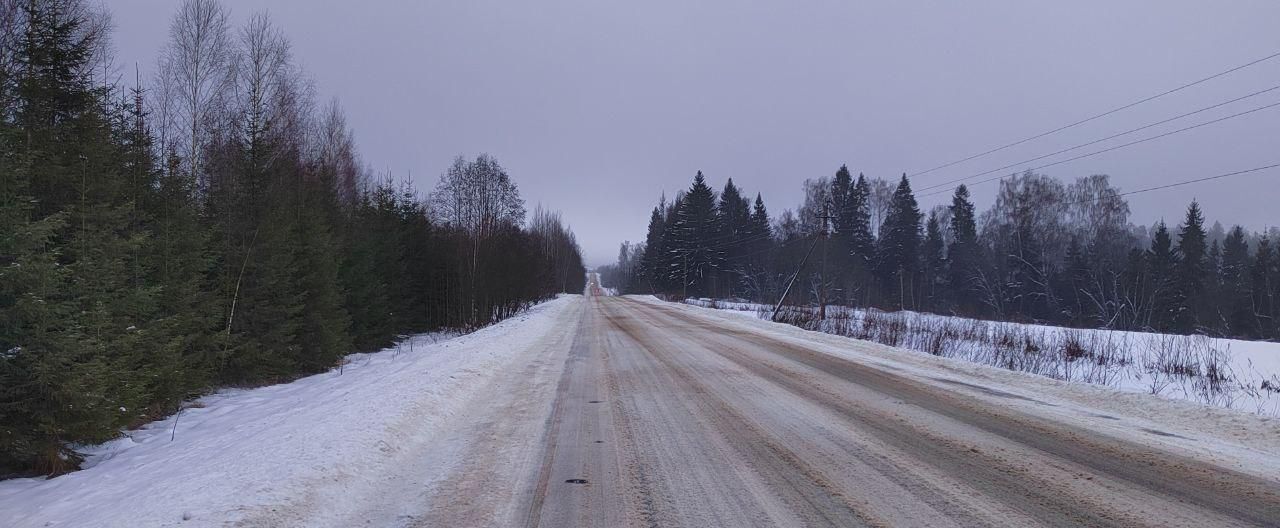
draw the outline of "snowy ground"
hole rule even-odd
[[[353,355],[341,373],[336,370],[280,385],[247,390],[226,390],[204,398],[177,417],[153,423],[115,441],[87,448],[87,469],[52,479],[17,479],[0,482],[0,527],[221,526],[252,518],[269,520],[281,504],[324,506],[316,509],[337,515],[359,509],[383,474],[400,462],[396,455],[428,441],[454,417],[467,412],[464,403],[488,380],[545,334],[558,332],[576,310],[578,296],[565,296],[498,324],[464,336],[418,335],[379,353]]]
[[[60,478],[0,481],[0,527],[291,526],[478,526],[751,525],[770,518],[775,525],[800,525],[805,517],[849,526],[851,517],[824,517],[826,509],[872,511],[887,525],[933,526],[1071,524],[1072,519],[1111,519],[1097,524],[1226,526],[1279,514],[1280,422],[1272,418],[1011,371],[738,316],[755,312],[711,310],[646,298],[605,296],[600,294],[559,298],[497,325],[461,337],[418,336],[394,349],[352,357],[346,368],[284,385],[214,394],[181,415],[130,433],[130,437],[90,448],[90,468]],[[1019,515],[1038,511],[1055,522],[1033,523]]]
[[[1040,374],[1066,381],[1080,381],[1132,392],[1142,392],[1273,416],[1280,416],[1280,343],[1179,336],[1138,332],[1072,329],[1040,325],[981,321],[924,313],[903,311],[894,313],[876,312],[872,315],[902,323],[902,336],[892,336],[893,345],[922,352],[937,345],[936,335],[942,327],[952,334],[961,334],[959,346],[950,348],[945,356]],[[986,338],[998,333],[1019,337],[1030,337],[1053,348],[1071,340],[1107,352],[1109,362],[1077,361],[1009,362],[1007,356],[989,353],[990,342],[965,341],[963,335],[976,329]],[[819,326],[822,331],[842,335],[857,334],[868,312],[832,307],[828,311],[833,321]],[[772,307],[761,304],[703,299],[688,299],[685,304],[717,309],[750,317],[766,317]],[[873,333],[863,337],[884,342],[887,338]]]

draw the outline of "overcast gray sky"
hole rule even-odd
[[[267,10],[291,38],[297,58],[316,80],[322,98],[337,96],[345,107],[366,161],[429,190],[455,154],[493,153],[516,179],[526,199],[561,211],[576,231],[591,266],[611,262],[622,239],[642,240],[649,212],[659,195],[683,188],[700,168],[718,189],[729,176],[753,195],[761,191],[774,214],[799,203],[803,179],[831,175],[842,162],[869,176],[896,178],[998,146],[1280,51],[1280,1],[967,1],[963,2],[743,1],[400,1],[226,0],[237,25],[253,12]],[[1042,171],[1064,179],[1106,172],[1123,191],[1280,162],[1280,107]],[[1280,84],[1280,60],[1273,60],[1200,86],[1014,149],[913,179],[916,188],[977,173]],[[1135,223],[1148,224],[1162,217],[1175,224],[1191,197],[1199,198],[1209,219],[1256,229],[1280,223],[1280,169],[1130,197]],[[119,63],[153,65],[177,3],[170,0],[112,0]],[[1146,135],[1280,101],[1279,91],[1149,131]],[[990,204],[996,185],[990,182],[972,188],[980,209]],[[925,210],[947,197],[921,198]]]

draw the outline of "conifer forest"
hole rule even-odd
[[[993,207],[977,212],[967,185],[925,190],[929,195],[950,194],[951,203],[922,212],[907,174],[894,181],[867,177],[842,166],[830,177],[805,180],[803,204],[771,217],[760,193],[753,197],[728,178],[718,193],[700,171],[687,189],[662,199],[652,210],[644,241],[622,243],[616,263],[601,269],[605,282],[627,291],[685,298],[739,299],[776,304],[794,279],[784,302],[791,305],[838,306],[917,311],[1003,321],[1270,340],[1280,337],[1280,257],[1275,246],[1280,230],[1252,232],[1238,226],[1209,225],[1197,202],[1189,201],[1183,218],[1137,225],[1131,217],[1124,191],[1112,185],[1107,175],[1093,175],[1066,182],[1031,171],[1000,178]]]
[[[81,458],[71,446],[106,441],[124,428],[172,414],[183,400],[226,386],[253,386],[284,381],[336,367],[346,353],[381,349],[406,333],[485,326],[560,292],[582,292],[585,272],[574,235],[556,212],[526,206],[513,177],[491,155],[459,156],[428,193],[371,170],[363,163],[339,101],[317,101],[313,84],[292,53],[287,34],[262,13],[233,28],[224,5],[208,0],[175,3],[169,35],[154,77],[114,75],[110,13],[101,5],[80,0],[0,0],[0,297],[0,474],[59,473],[76,468]]]

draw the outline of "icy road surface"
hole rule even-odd
[[[358,370],[305,382],[355,397],[378,395],[382,401],[336,400],[318,408],[284,407],[279,422],[266,419],[237,434],[261,446],[289,441],[298,454],[258,456],[252,447],[192,454],[179,445],[143,454],[175,477],[159,486],[154,475],[114,461],[0,497],[0,508],[21,507],[23,526],[202,526],[1127,526],[1276,526],[1280,521],[1280,423],[1251,414],[1049,380],[647,298],[589,295],[561,298],[518,320],[419,352],[423,359],[386,359],[387,372]],[[325,452],[314,445],[344,441],[344,426],[359,440]],[[308,436],[305,423],[287,417],[303,412],[322,434]],[[240,446],[208,432],[201,443]]]
[[[992,388],[990,381],[943,370],[936,372],[882,363],[870,356],[854,361],[827,352],[829,340],[807,341],[780,334],[767,323],[735,324],[700,309],[627,298],[589,297],[555,388],[523,382],[493,388],[493,398],[460,435],[468,446],[463,464],[423,497],[429,509],[410,526],[1036,526],[1275,526],[1280,520],[1280,484],[1275,471],[1277,426],[1264,419],[1243,415],[1240,422],[1260,424],[1252,448],[1211,437],[1214,427],[1189,432],[1122,415],[1125,404],[1103,412],[1060,399]],[[865,346],[845,339],[845,347]]]

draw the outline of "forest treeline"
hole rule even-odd
[[[221,386],[271,383],[332,369],[351,351],[379,349],[405,333],[486,325],[558,292],[581,292],[585,274],[574,236],[556,213],[537,210],[529,219],[516,185],[493,157],[457,158],[430,195],[422,198],[409,186],[369,177],[338,103],[318,104],[312,84],[292,58],[288,38],[262,13],[233,28],[224,7],[212,0],[188,0],[178,6],[154,78],[124,82],[113,63],[110,14],[85,0],[0,0],[0,476],[32,472],[56,474],[78,467],[74,445],[104,441],[126,428],[176,411],[183,400]]]
[[[994,206],[979,214],[965,185],[956,187],[950,203],[922,213],[906,174],[896,183],[853,174],[843,165],[832,177],[806,180],[804,204],[771,218],[759,193],[752,200],[729,179],[717,194],[699,171],[690,187],[653,208],[644,242],[622,244],[617,263],[599,269],[604,284],[627,292],[686,297],[740,298],[763,303],[777,303],[791,277],[797,277],[785,303],[801,305],[838,305],[892,310],[905,309],[988,319],[1073,326],[1266,339],[1280,339],[1280,256],[1273,245],[1280,232],[1250,233],[1240,227],[1207,226],[1198,204],[1192,200],[1178,225],[1159,222],[1149,228],[1130,224],[1128,203],[1106,175],[1092,175],[1067,183],[1030,171],[1001,179]]]

